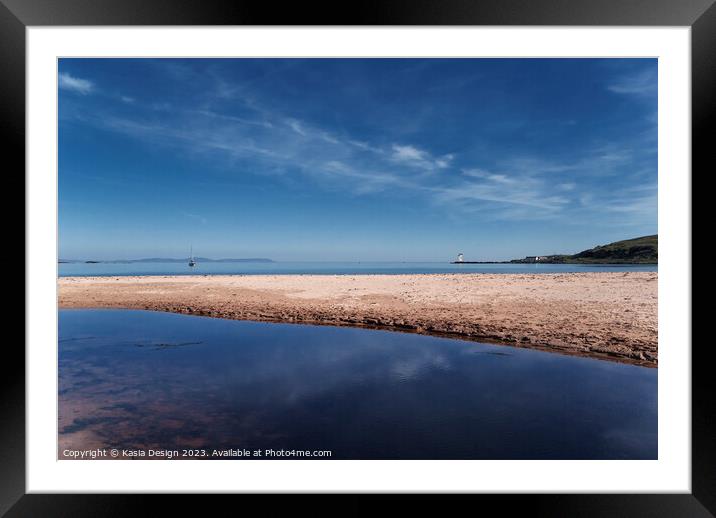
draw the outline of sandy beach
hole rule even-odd
[[[105,277],[65,277],[58,280],[59,308],[122,308],[155,310],[234,319],[312,324],[361,326],[452,337],[608,359],[657,367],[657,272],[592,272],[586,273],[533,274],[310,275],[253,275]]]

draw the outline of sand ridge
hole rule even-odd
[[[657,366],[657,296],[658,274],[654,272],[587,272],[580,273],[526,274],[290,275],[216,275],[93,277],[65,277],[58,279],[58,298],[60,308],[123,308],[156,310],[237,319],[331,325],[365,326],[485,341],[623,361],[651,366]]]

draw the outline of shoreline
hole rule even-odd
[[[450,274],[262,275],[58,277],[58,304],[60,308],[102,308],[151,310],[238,320],[357,327],[437,336],[560,353],[653,367],[658,367],[657,306],[657,272],[590,272],[586,273],[522,274]]]

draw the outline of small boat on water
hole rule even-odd
[[[191,267],[195,267],[197,263],[196,262],[193,256],[193,247],[190,247],[190,257],[188,262],[188,266]]]

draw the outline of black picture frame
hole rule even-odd
[[[128,25],[462,25],[691,26],[692,39],[692,170],[714,171],[713,145],[706,136],[713,133],[716,101],[716,0],[596,0],[374,0],[350,3],[287,2],[279,7],[269,2],[194,0],[173,1],[155,0],[0,0],[0,108],[3,136],[5,173],[19,179],[25,166],[25,30],[27,26]],[[709,343],[692,345],[692,494],[604,495],[484,495],[479,498],[498,503],[501,512],[527,509],[532,516],[675,516],[706,517],[716,515],[716,405],[711,364],[706,359]],[[122,516],[144,511],[148,495],[25,495],[25,351],[5,345],[3,366],[0,432],[0,513],[9,516]],[[183,510],[191,512],[193,504],[179,497]],[[198,504],[197,512],[206,513],[205,504]]]

